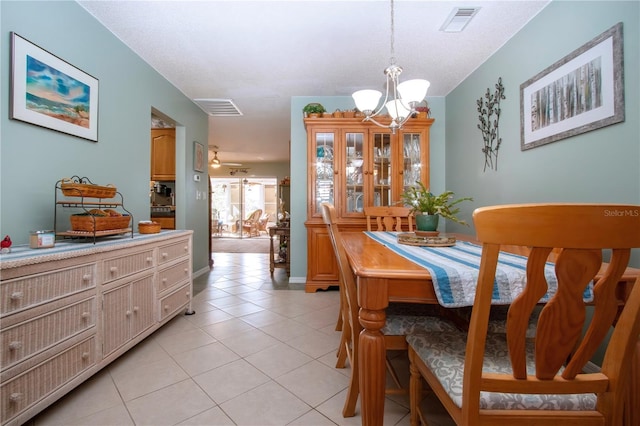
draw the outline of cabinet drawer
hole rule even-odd
[[[15,364],[41,351],[94,326],[96,322],[96,298],[92,297],[36,317],[9,327],[4,327],[0,333],[2,343],[0,365],[3,369]]]
[[[7,422],[20,413],[36,403],[95,364],[96,360],[96,339],[92,337],[53,357],[30,370],[3,383],[0,390],[0,418]]]
[[[160,322],[170,317],[180,309],[186,307],[189,302],[191,289],[189,283],[173,293],[165,297],[160,300]]]
[[[154,266],[153,257],[153,250],[150,249],[142,252],[132,253],[128,255],[116,258],[105,260],[103,266],[103,283],[107,283],[118,279],[125,276],[129,275],[152,268]]]
[[[16,312],[92,288],[96,287],[96,264],[87,264],[71,268],[4,281],[0,282],[0,316]]]
[[[185,239],[177,242],[159,247],[158,256],[158,263],[161,264],[172,261],[172,260],[188,255],[189,251],[189,239]]]
[[[189,277],[189,273],[190,263],[187,259],[175,265],[160,271],[158,275],[158,292],[160,293],[170,289],[175,286],[179,284]]]

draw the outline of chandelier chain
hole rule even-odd
[[[390,3],[391,14],[390,21],[391,30],[390,37],[390,60],[392,65],[395,65],[396,62],[394,45],[395,43],[394,28],[395,30],[394,19],[394,0],[391,0]]]

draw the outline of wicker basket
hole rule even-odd
[[[70,179],[63,179],[60,186],[63,194],[66,196],[101,198],[112,198],[115,196],[117,188],[112,185],[102,186],[91,184],[78,183]]]
[[[128,228],[131,217],[127,215],[121,216],[96,216],[85,214],[70,215],[71,227],[73,231],[85,231],[89,232],[122,229]]]
[[[160,224],[156,222],[151,222],[149,223],[139,223],[138,226],[138,230],[140,234],[150,234],[159,233],[161,229],[161,224]]]

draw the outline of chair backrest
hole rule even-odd
[[[466,347],[462,410],[472,418],[478,414],[480,391],[532,394],[567,394],[594,393],[598,395],[597,409],[615,425],[620,418],[622,393],[629,375],[630,362],[640,329],[640,281],[636,282],[619,318],[616,290],[629,261],[631,249],[640,247],[640,206],[627,205],[577,204],[526,204],[479,208],[472,214],[478,238],[483,247],[478,283]],[[527,281],[522,292],[511,305],[507,318],[507,340],[513,375],[482,372],[483,357],[498,254],[502,244],[531,247],[527,265]],[[526,331],[531,313],[547,290],[544,268],[548,256],[553,248],[561,249],[555,261],[555,272],[558,287],[556,292],[543,307],[539,316],[535,338],[535,372],[526,371]],[[583,368],[603,341],[617,318],[617,323],[606,350],[601,373],[582,374]],[[599,278],[593,285],[593,314],[590,321],[585,313],[584,293],[597,274]],[[611,255],[605,272],[601,275],[603,249],[611,249]]]
[[[352,337],[353,352],[357,354],[358,338],[359,334],[362,328],[359,322],[358,315],[359,308],[357,300],[357,292],[355,278],[349,265],[345,249],[342,241],[342,237],[338,228],[337,219],[335,208],[332,204],[325,202],[321,204],[321,210],[324,223],[327,224],[328,231],[338,265],[340,284],[341,297],[343,302],[344,312],[344,317],[348,322]]]
[[[261,209],[257,209],[250,214],[245,221],[245,222],[249,222],[249,221],[253,223],[258,221],[262,214],[262,210]]]
[[[413,216],[410,208],[397,206],[364,206],[364,212],[367,222],[367,231],[406,231],[413,232]],[[373,224],[374,220],[375,222],[375,230]]]

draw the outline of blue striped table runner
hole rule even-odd
[[[473,306],[476,285],[478,277],[482,248],[478,245],[467,242],[457,241],[453,247],[423,247],[401,244],[397,242],[397,232],[372,232],[364,231],[367,236],[380,243],[396,253],[425,268],[429,271],[439,303],[445,307],[452,307]],[[522,292],[526,279],[526,268],[527,258],[523,256],[501,252],[498,261],[492,304],[509,304]],[[545,270],[545,275],[548,285],[548,291],[540,302],[546,302],[554,295],[557,288],[557,282],[553,263],[547,263]],[[590,301],[592,297],[591,285],[585,292],[585,300]]]

